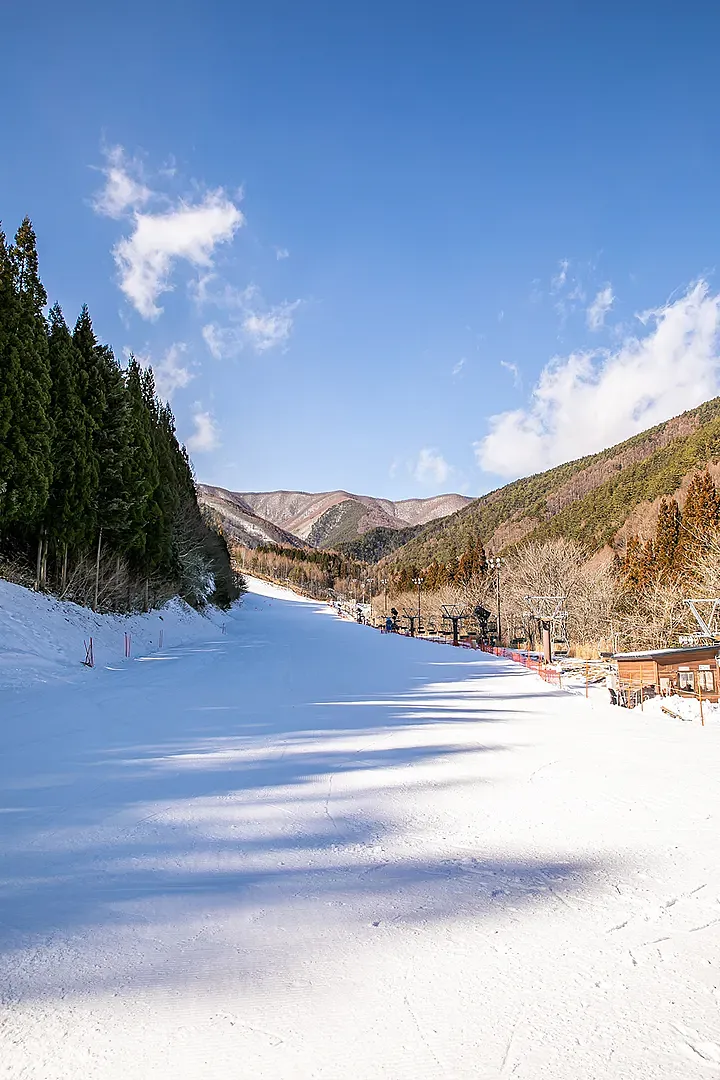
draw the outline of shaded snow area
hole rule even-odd
[[[36,683],[87,679],[87,668],[83,668],[88,640],[92,637],[96,667],[121,663],[125,658],[125,634],[129,633],[131,655],[158,652],[162,648],[176,646],[215,636],[225,621],[223,612],[213,609],[204,616],[180,601],[173,601],[158,611],[130,616],[98,615],[88,609],[0,580],[0,690],[22,689]]]
[[[508,660],[376,631],[337,619],[326,607],[254,582],[254,593],[227,617],[227,633],[165,650],[154,659],[99,668],[74,681],[0,696],[3,852],[0,931],[0,1076],[14,1080],[208,1080],[525,1078],[529,1080],[686,1080],[720,1075],[720,727],[595,704],[552,687]]]

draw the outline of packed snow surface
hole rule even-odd
[[[35,683],[76,680],[85,677],[87,669],[82,668],[91,637],[95,662],[100,667],[125,659],[125,634],[129,636],[130,655],[159,650],[161,646],[172,647],[215,636],[225,621],[224,613],[212,608],[203,616],[178,599],[151,613],[126,616],[98,614],[70,602],[62,602],[42,593],[37,593],[0,579],[0,690],[26,688]]]
[[[720,726],[594,704],[550,686],[509,660],[379,632],[340,620],[323,606],[254,582],[252,595],[204,640],[153,650],[26,691],[7,689],[0,696],[3,843],[0,936],[0,1076],[14,1080],[215,1080],[523,1078],[530,1080],[686,1080],[720,1075]]]

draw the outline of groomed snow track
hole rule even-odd
[[[327,608],[255,582],[254,591],[211,639],[96,670],[73,682],[1,695],[0,1076],[13,1080],[215,1080],[525,1078],[529,1080],[687,1080],[720,1075],[720,827],[720,724],[707,727],[589,704],[555,689],[507,660],[377,632],[336,619]]]

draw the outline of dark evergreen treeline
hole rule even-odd
[[[0,556],[21,575],[32,573],[37,585],[106,610],[130,610],[179,594],[195,605],[210,601],[226,606],[240,594],[224,539],[203,520],[197,502],[193,474],[186,450],[176,439],[173,413],[156,395],[153,374],[132,358],[124,371],[108,346],[98,342],[86,306],[71,331],[57,303],[45,317],[47,297],[39,276],[35,234],[29,219],[24,220],[10,245],[0,231]]]

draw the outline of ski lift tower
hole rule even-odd
[[[416,624],[418,632],[420,628],[419,626],[417,613],[413,610],[403,607],[403,617],[407,620],[408,624],[409,633],[411,637],[414,637],[416,632]]]
[[[698,626],[699,630],[691,634],[680,636],[680,643],[687,645],[713,644],[720,641],[720,598],[696,598],[684,600],[693,615]]]
[[[468,617],[468,613],[459,605],[452,604],[450,605],[442,605],[443,619],[444,622],[450,622],[452,626],[453,646],[459,646],[459,628],[460,622]]]
[[[565,608],[566,596],[526,596],[525,600],[529,610],[526,615],[535,620],[541,630],[543,647],[542,651],[546,663],[552,663],[552,642],[557,627],[566,635],[567,612]]]

